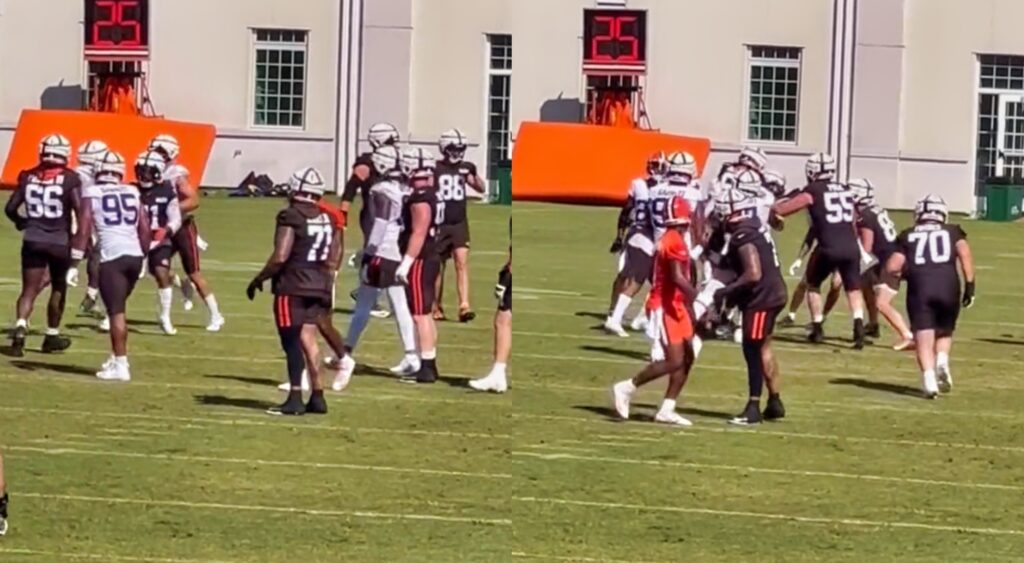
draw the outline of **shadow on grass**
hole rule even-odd
[[[649,361],[650,357],[649,353],[632,350],[621,349],[608,346],[583,345],[579,348],[584,351],[601,353],[603,354],[621,357],[633,360],[637,360],[645,362]]]
[[[605,321],[607,317],[607,313],[594,312],[586,311],[577,311],[575,314],[576,317],[586,318],[590,318],[595,319],[601,321]]]
[[[234,398],[221,395],[194,395],[195,403],[205,406],[223,406],[246,409],[264,411],[275,405],[274,403],[260,400],[245,398]]]
[[[778,342],[811,346],[820,346],[834,349],[835,352],[844,350],[855,351],[852,346],[852,340],[849,340],[836,337],[826,337],[825,342],[818,344],[814,344],[809,342],[806,337],[783,335],[777,333],[772,336],[772,340]],[[868,339],[865,343],[866,348],[874,344]]]
[[[899,384],[866,380],[857,378],[838,378],[829,380],[830,384],[837,385],[859,387],[859,388],[905,396],[922,397],[921,391],[918,388]]]
[[[988,343],[995,344],[1017,346],[1024,346],[1024,340],[1012,340],[1005,338],[976,338],[975,340]]]
[[[32,372],[39,371],[49,371],[67,375],[94,376],[96,371],[95,369],[90,369],[79,366],[27,360],[15,360],[10,362],[11,365],[19,369]]]
[[[573,408],[579,410],[586,411],[603,417],[612,422],[622,422],[622,420],[614,409],[606,406],[584,405],[574,405]]]
[[[212,375],[207,375],[203,377],[214,379],[228,380],[260,386],[270,386],[274,387],[283,382],[283,379],[279,381],[275,379],[267,377],[256,377],[236,375],[227,375],[216,374]]]
[[[160,327],[160,323],[156,321],[136,319],[130,319],[126,321],[127,326],[132,327],[153,327],[158,328]],[[205,325],[187,324],[174,324],[175,328],[198,329],[205,329]]]

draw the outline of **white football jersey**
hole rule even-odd
[[[699,206],[703,200],[703,195],[698,187],[691,185],[684,186],[663,182],[652,188],[649,193],[649,209],[651,224],[653,229],[654,243],[658,242],[667,230],[664,223],[666,219],[670,202],[676,195],[681,196],[690,204],[692,212],[695,216]]]
[[[172,163],[167,166],[162,176],[164,180],[170,181],[175,184],[179,178],[188,177],[189,173],[188,169],[182,165],[176,163]]]
[[[127,184],[115,184],[105,183],[91,185],[82,192],[91,206],[93,217],[93,233],[97,241],[96,246],[100,252],[100,261],[106,263],[125,256],[142,257],[144,253],[138,235],[139,214],[144,212],[137,187]]]
[[[94,184],[95,184],[94,168],[91,166],[82,165],[75,168],[75,170],[79,177],[83,191]]]
[[[766,189],[763,189],[761,194],[757,199],[757,215],[763,226],[768,226],[771,212],[771,208],[775,201],[774,195]]]
[[[399,245],[399,239],[403,229],[402,220],[402,211],[407,187],[401,182],[394,180],[386,180],[375,183],[370,191],[368,204],[374,216],[374,224],[365,250],[368,255],[395,261],[399,261],[403,258]]]
[[[630,223],[627,235],[627,244],[644,252],[649,255],[653,255],[654,249],[649,211],[650,185],[647,178],[637,178],[631,183],[628,194],[628,203],[631,207],[629,219]]]

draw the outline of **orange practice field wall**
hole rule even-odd
[[[667,154],[679,151],[687,151],[695,157],[699,169],[702,173],[710,152],[710,139],[684,137],[643,130],[591,125],[525,122],[520,127],[513,152],[512,195],[515,200],[589,204],[619,204],[624,201],[631,181],[645,175],[647,159],[653,154],[661,150]]]
[[[133,164],[137,156],[146,149],[151,139],[160,134],[170,134],[180,142],[181,150],[178,162],[189,169],[194,185],[200,185],[216,135],[216,130],[213,125],[171,121],[164,119],[96,112],[25,110],[21,114],[12,145],[6,159],[0,181],[0,187],[10,189],[15,186],[19,172],[37,164],[39,143],[48,134],[60,134],[70,139],[73,149],[90,140],[102,140],[126,159],[129,181],[134,179]]]

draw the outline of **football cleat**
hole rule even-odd
[[[332,391],[339,392],[345,390],[350,383],[356,366],[355,360],[350,356],[346,356],[339,360],[336,364],[338,372],[332,384]]]
[[[161,329],[165,335],[172,336],[177,334],[177,329],[173,325],[169,318],[160,318],[158,320]]]
[[[298,391],[292,391],[286,401],[280,405],[266,410],[267,414],[278,416],[299,416],[304,415],[306,411],[306,407],[303,403],[302,398],[302,393]]]
[[[778,420],[784,418],[786,414],[784,406],[780,398],[772,398],[770,397],[763,412],[763,418],[766,420]]]
[[[793,327],[796,323],[796,319],[794,314],[789,313],[778,322],[779,326],[785,328]]]
[[[70,338],[58,335],[46,335],[44,338],[41,349],[42,353],[47,354],[57,352],[61,352],[70,348],[72,342]]]
[[[411,354],[410,355],[406,355],[400,363],[389,370],[393,374],[401,377],[405,377],[414,374],[419,371],[421,363],[417,355]]]
[[[200,251],[204,252],[208,250],[210,244],[206,240],[202,238],[202,236],[197,235],[196,240],[196,244]]]
[[[822,323],[811,323],[810,330],[808,336],[808,341],[815,344],[822,344],[825,340],[825,336]]]
[[[629,334],[623,328],[620,323],[617,323],[609,319],[604,323],[603,327],[605,331],[613,335],[623,338],[628,338]]]
[[[459,312],[459,323],[467,323],[472,321],[476,319],[476,313],[469,309],[464,309]]]
[[[322,391],[320,392],[314,392],[311,396],[305,407],[305,412],[308,414],[318,414],[323,415],[328,413],[328,408]]]
[[[130,382],[131,378],[128,363],[120,364],[111,356],[96,374],[97,378],[104,381]]]
[[[438,380],[439,376],[436,366],[430,365],[430,362],[423,362],[419,371],[409,376],[402,377],[399,381],[403,383],[412,384],[433,384]]]
[[[625,380],[614,385],[611,389],[612,400],[615,411],[621,420],[628,420],[630,412],[630,404],[635,388],[631,380]]]
[[[306,370],[303,370],[301,388],[302,391],[310,391],[310,385],[308,373]],[[286,381],[286,382],[278,386],[279,390],[288,392],[291,391],[291,387],[290,382]]]
[[[391,316],[391,312],[378,303],[374,305],[374,307],[370,313],[374,318],[385,319],[389,318]]]
[[[27,328],[20,326],[13,329],[11,335],[11,354],[15,357],[22,357],[25,355],[24,350],[27,333]]]
[[[936,368],[937,382],[938,390],[942,393],[950,393],[952,390],[953,383],[950,369],[948,365],[937,365]]]
[[[872,338],[880,338],[881,334],[880,325],[877,323],[869,323],[865,325],[865,336]]]
[[[649,324],[648,317],[641,313],[634,318],[630,324],[630,329],[635,332],[645,332]]]
[[[222,315],[218,315],[212,318],[206,328],[207,332],[220,332],[225,324],[226,320]]]
[[[922,389],[925,399],[935,399],[939,394],[939,387],[934,373],[922,372]]]
[[[673,411],[659,411],[654,418],[655,422],[657,422],[671,425],[688,427],[693,426],[693,423],[688,419]]]
[[[483,392],[491,392],[501,394],[506,392],[508,388],[507,378],[503,375],[496,374],[492,373],[486,377],[469,381],[468,386],[475,390]]]
[[[8,509],[9,497],[7,493],[4,493],[4,495],[0,496],[0,537],[6,535],[9,529],[9,525],[7,520],[8,516]]]
[[[853,348],[857,350],[862,350],[865,345],[865,325],[863,319],[854,319],[853,342]]]
[[[92,314],[96,309],[97,303],[96,299],[92,298],[87,295],[80,304],[79,309],[81,313],[86,314]]]
[[[760,411],[758,402],[751,400],[747,404],[743,412],[729,420],[730,424],[743,426],[759,424],[763,421],[762,415]]]

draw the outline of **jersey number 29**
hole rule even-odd
[[[914,261],[915,265],[942,264],[948,263],[952,256],[952,245],[948,231],[942,230],[929,232],[916,232],[908,234],[908,240],[915,245]]]

